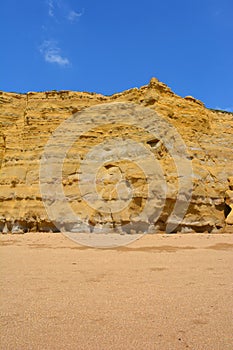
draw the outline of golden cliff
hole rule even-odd
[[[185,142],[193,168],[192,182],[193,184],[192,195],[187,212],[175,231],[188,232],[233,232],[233,225],[233,162],[233,113],[206,109],[202,102],[190,96],[183,98],[175,94],[164,84],[153,78],[148,85],[132,89],[110,96],[92,93],[66,91],[32,92],[21,94],[0,92],[0,232],[11,232],[16,233],[32,231],[58,231],[46,212],[39,185],[39,167],[44,148],[50,136],[61,123],[75,113],[82,111],[89,107],[109,103],[132,103],[148,108],[174,126]],[[107,120],[102,128],[96,128],[84,133],[65,160],[62,175],[64,191],[73,208],[77,212],[95,228],[120,226],[130,221],[133,213],[141,211],[147,198],[145,192],[146,180],[142,171],[137,167],[123,162],[120,167],[116,161],[100,170],[99,176],[105,176],[105,181],[99,189],[105,201],[117,199],[114,190],[114,179],[123,172],[129,183],[134,185],[136,194],[127,209],[116,214],[102,215],[82,201],[82,196],[88,195],[78,189],[78,174],[79,165],[74,156],[77,151],[84,157],[87,151],[107,137],[113,137],[121,135],[123,139],[130,136],[133,140],[140,141],[151,148],[156,158],[161,164],[168,187],[165,204],[159,218],[150,225],[150,232],[153,232],[153,226],[160,231],[165,229],[167,220],[175,203],[177,192],[177,180],[174,163],[163,144],[159,144],[153,150],[154,141],[140,129],[140,121],[137,127],[128,128],[121,122],[116,128]],[[65,229],[71,229],[69,225]]]

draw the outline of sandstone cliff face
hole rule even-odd
[[[0,101],[0,232],[54,231],[58,230],[48,216],[43,203],[39,185],[39,166],[46,142],[57,127],[70,116],[89,107],[108,103],[131,102],[151,109],[175,127],[185,142],[193,166],[193,188],[191,201],[187,213],[175,231],[188,232],[229,232],[233,230],[232,211],[232,180],[227,181],[233,174],[233,114],[224,112],[209,110],[199,101],[190,96],[182,98],[173,93],[166,85],[153,78],[148,85],[109,96],[85,92],[57,91],[21,94],[0,92]],[[117,195],[114,191],[115,179],[122,171],[129,183],[135,185],[134,197],[126,211],[122,211],[115,215],[101,215],[100,211],[94,210],[81,200],[86,194],[78,189],[78,170],[80,165],[74,155],[78,152],[82,160],[92,147],[107,138],[121,135],[122,139],[129,137],[138,142],[139,140],[151,149],[163,168],[168,189],[164,207],[160,216],[150,227],[150,232],[153,232],[153,226],[163,231],[177,197],[177,177],[175,165],[164,145],[154,146],[160,140],[154,140],[139,127],[127,127],[121,122],[115,127],[106,121],[105,126],[91,130],[84,134],[68,153],[64,162],[62,183],[64,191],[74,210],[90,223],[96,232],[104,226],[111,227],[123,225],[131,220],[133,213],[141,211],[147,199],[145,193],[146,183],[144,175],[137,167],[123,162],[120,167],[116,162],[105,166],[100,172],[106,179],[99,189],[105,201],[114,200]]]

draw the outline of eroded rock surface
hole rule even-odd
[[[230,225],[233,225],[233,177],[229,177],[228,180],[229,185],[229,189],[226,192],[225,203],[226,201],[226,218],[225,222]]]
[[[233,177],[233,114],[206,109],[204,104],[191,96],[183,98],[175,94],[164,84],[153,78],[148,85],[132,89],[109,96],[92,93],[65,91],[35,92],[20,94],[1,92],[0,97],[0,219],[0,232],[22,233],[29,231],[57,231],[58,229],[48,216],[43,203],[39,185],[39,166],[45,145],[51,135],[62,122],[74,114],[89,107],[105,103],[130,102],[149,108],[174,126],[186,144],[193,168],[193,189],[191,201],[185,217],[176,229],[183,232],[222,232],[233,225],[232,212],[226,217],[226,204],[232,209],[232,188],[229,188],[228,178]],[[117,125],[110,125],[107,120],[104,126],[92,129],[90,119],[90,130],[84,133],[68,152],[63,166],[62,185],[65,193],[74,211],[90,224],[94,232],[99,232],[105,227],[123,226],[131,221],[133,216],[141,212],[148,199],[147,183],[144,174],[132,164],[113,162],[103,165],[98,174],[103,181],[98,183],[98,191],[106,202],[115,200],[119,194],[116,190],[116,184],[123,195],[128,192],[126,186],[133,187],[133,197],[128,207],[114,215],[110,212],[104,215],[100,208],[92,209],[83,198],[92,194],[87,192],[89,185],[79,188],[80,162],[92,148],[108,139],[119,137],[124,140],[128,138],[141,143],[154,154],[161,166],[167,185],[167,193],[164,207],[159,219],[148,222],[151,232],[165,229],[167,221],[176,201],[178,190],[178,177],[174,161],[161,140],[154,139],[140,127],[140,120],[135,127],[125,125],[121,120]],[[63,222],[65,230],[72,230],[75,223]],[[126,181],[121,187],[120,181],[122,174]],[[128,153],[133,152],[129,147]]]

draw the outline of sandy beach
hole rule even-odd
[[[76,244],[62,234],[31,233],[22,235],[0,235],[1,259],[1,349],[19,350],[82,349],[104,350],[137,349],[171,350],[175,349],[210,350],[233,350],[233,235],[228,234],[216,235],[205,234],[147,235],[127,246],[123,247],[104,249],[90,248]]]

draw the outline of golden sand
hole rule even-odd
[[[1,235],[0,243],[1,261],[1,349],[7,350],[48,349],[91,349],[95,350],[146,349],[171,350],[175,349],[210,350],[233,350],[233,235],[224,234],[220,235],[198,234],[188,235],[147,235],[130,245],[113,249],[96,249],[80,246],[60,234],[31,233],[22,235]]]

